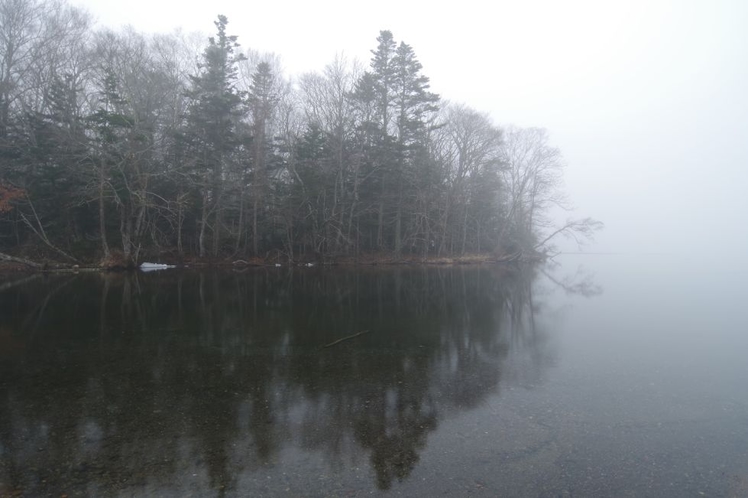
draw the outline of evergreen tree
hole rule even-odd
[[[279,100],[275,90],[275,77],[272,72],[270,64],[263,61],[258,64],[252,78],[248,96],[252,120],[252,155],[253,177],[252,181],[253,207],[252,226],[253,254],[258,256],[260,249],[260,229],[263,224],[262,218],[265,211],[264,207],[272,203],[269,188],[269,158],[272,147],[272,136],[269,140],[267,135],[270,122],[275,108]]]
[[[245,113],[244,95],[237,89],[237,62],[244,59],[243,55],[233,53],[239,45],[236,36],[226,35],[227,18],[219,15],[216,23],[217,37],[211,37],[204,52],[199,74],[190,77],[192,85],[189,95],[191,102],[189,112],[189,138],[194,154],[196,179],[201,191],[202,214],[200,219],[199,252],[201,257],[206,255],[205,234],[212,221],[212,256],[218,256],[223,219],[224,173],[233,153],[240,144],[236,130],[238,122]]]
[[[402,42],[398,45],[390,31],[381,31],[377,39],[378,45],[373,54],[369,71],[360,78],[352,97],[358,102],[359,108],[366,108],[371,101],[375,108],[373,155],[372,167],[375,171],[367,187],[378,194],[373,201],[376,219],[372,220],[376,227],[376,249],[392,248],[397,254],[402,251],[404,238],[415,239],[418,225],[414,211],[416,195],[417,164],[424,168],[428,160],[428,138],[429,124],[438,108],[438,95],[429,92],[429,79],[420,73],[422,68],[410,46]],[[411,240],[412,247],[416,240]]]
[[[127,113],[125,100],[119,93],[117,80],[112,67],[107,67],[101,86],[99,107],[93,114],[88,117],[88,121],[96,137],[94,144],[95,154],[94,165],[97,175],[97,194],[99,210],[99,229],[104,259],[109,259],[111,251],[107,235],[107,216],[106,201],[109,196],[115,197],[111,175],[112,168],[122,167],[122,163],[128,160],[126,143],[127,137],[134,124],[134,119]]]
[[[402,42],[398,46],[394,61],[396,72],[395,84],[396,90],[393,101],[397,122],[397,166],[394,173],[395,182],[398,187],[395,209],[394,248],[396,253],[401,253],[404,238],[414,238],[418,229],[413,223],[415,203],[420,171],[430,160],[427,153],[428,128],[433,116],[438,109],[439,96],[428,91],[429,79],[421,73],[422,66],[410,46]],[[412,223],[410,227],[404,226],[408,220]],[[410,187],[411,192],[407,192],[406,187]],[[410,245],[415,246],[414,239]]]

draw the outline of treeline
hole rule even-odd
[[[94,29],[86,13],[57,0],[0,0],[0,251],[26,253],[43,247],[47,256],[69,261],[78,259],[133,262],[152,257],[325,259],[374,253],[445,255],[538,249],[549,227],[546,215],[551,206],[565,203],[560,188],[562,159],[542,129],[500,129],[484,114],[465,106],[446,102],[433,92],[412,47],[396,40],[388,30],[380,32],[368,69],[339,56],[322,71],[289,78],[281,72],[276,56],[241,49],[237,37],[227,34],[227,18],[218,16],[215,35],[204,43],[184,34],[146,35],[130,30]],[[558,228],[559,233],[589,233],[596,223],[582,219]]]

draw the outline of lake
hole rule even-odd
[[[134,274],[16,275],[0,277],[0,496],[361,496],[375,494],[410,496],[748,496],[748,272],[743,264],[661,255],[563,255],[537,267],[467,266],[461,267],[271,268],[232,272],[173,270]]]

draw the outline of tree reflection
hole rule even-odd
[[[2,492],[22,491],[33,495],[62,490],[84,494],[141,488],[163,493],[198,492],[209,488],[219,494],[237,488],[239,479],[269,466],[283,465],[288,451],[322,453],[331,468],[339,468],[364,455],[371,463],[380,490],[409,477],[439,420],[457,411],[473,408],[500,388],[504,376],[514,377],[512,357],[531,351],[529,369],[539,373],[548,365],[549,355],[531,352],[542,347],[543,335],[534,324],[538,304],[532,294],[533,268],[511,271],[493,268],[467,268],[368,270],[255,271],[238,274],[186,272],[81,276],[32,282],[6,290],[0,302],[0,348],[10,347],[0,358],[0,483]],[[370,332],[323,350],[323,345],[362,330]]]

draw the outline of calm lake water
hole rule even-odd
[[[170,270],[134,275],[0,276],[0,496],[342,496],[381,494],[409,496],[748,496],[748,272],[742,267],[669,256],[566,255],[549,265],[512,272],[499,267],[319,269],[276,268],[224,273]]]

